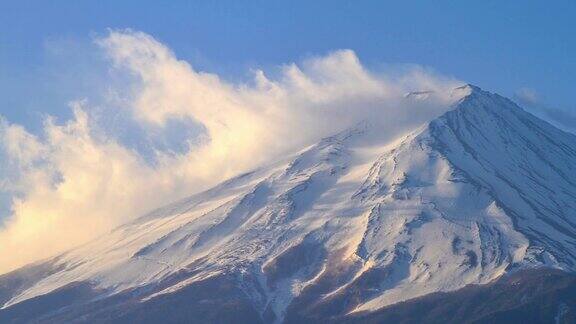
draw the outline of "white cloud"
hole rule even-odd
[[[520,88],[515,94],[515,96],[521,103],[531,105],[537,104],[539,101],[539,97],[536,91],[532,89],[528,88]]]
[[[437,95],[433,105],[409,104],[402,97],[410,90],[433,90],[442,95],[461,82],[416,68],[402,75],[393,77],[371,72],[362,65],[352,50],[342,50],[294,64],[282,65],[280,77],[270,79],[263,70],[254,71],[254,81],[244,84],[227,82],[214,74],[198,71],[185,61],[180,60],[165,46],[147,34],[130,31],[113,31],[107,36],[97,41],[112,61],[115,72],[132,74],[134,83],[125,89],[115,89],[128,113],[118,113],[112,104],[108,110],[96,109],[85,102],[73,103],[74,117],[61,125],[48,118],[42,135],[32,135],[22,127],[4,122],[0,131],[7,168],[13,176],[5,178],[3,190],[13,193],[12,214],[0,232],[0,273],[75,246],[155,207],[206,188],[234,175],[260,165],[367,118],[381,122],[382,130],[392,136],[432,118],[447,109],[448,98]],[[183,150],[174,151],[152,146],[154,161],[149,161],[142,152],[128,145],[111,129],[99,122],[98,115],[117,114],[140,128],[143,136],[165,136],[172,120],[201,126],[199,135],[187,138]]]
[[[544,99],[543,101],[535,90],[528,88],[521,88],[514,94],[514,98],[519,104],[532,113],[541,118],[548,121],[557,127],[566,131],[574,133],[576,130],[576,114],[575,114],[569,110],[561,109],[548,105]]]

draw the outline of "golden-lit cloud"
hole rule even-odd
[[[42,134],[33,134],[19,125],[2,122],[0,131],[3,155],[10,174],[2,183],[2,190],[12,194],[11,216],[4,222],[0,235],[0,273],[55,254],[87,241],[151,209],[206,188],[234,175],[273,161],[317,140],[368,118],[379,122],[383,132],[390,132],[390,136],[425,122],[446,110],[448,99],[438,95],[434,105],[409,105],[403,95],[410,90],[433,90],[440,94],[449,93],[448,89],[460,84],[457,80],[440,76],[417,67],[395,76],[368,71],[352,50],[339,50],[322,57],[311,58],[300,63],[281,66],[276,78],[270,78],[264,71],[255,70],[251,81],[244,83],[229,82],[214,74],[195,70],[189,63],[178,59],[171,50],[147,34],[125,30],[110,32],[107,36],[96,41],[110,60],[113,71],[130,75],[133,84],[114,91],[122,96],[122,107],[131,121],[150,136],[168,131],[171,121],[183,121],[199,129],[195,136],[185,140],[184,150],[175,151],[152,148],[154,155],[153,161],[100,124],[89,102],[81,101],[71,104],[74,113],[71,119],[60,124],[47,117]]]

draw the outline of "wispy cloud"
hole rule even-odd
[[[527,108],[544,119],[545,119],[553,123],[559,127],[572,132],[576,131],[576,114],[566,110],[551,107],[545,103],[534,89],[526,88],[521,88],[514,95],[516,101],[521,105]]]
[[[0,272],[4,272],[75,246],[155,207],[206,188],[234,175],[272,161],[285,154],[367,118],[380,123],[382,131],[391,138],[436,116],[448,109],[447,90],[462,83],[457,80],[433,73],[419,67],[394,76],[368,71],[352,50],[339,50],[324,56],[311,58],[299,64],[287,64],[280,67],[281,73],[273,79],[263,70],[253,71],[253,79],[247,83],[231,83],[214,74],[195,70],[189,63],[178,59],[170,49],[145,33],[124,30],[112,32],[96,41],[110,60],[113,72],[129,75],[132,82],[126,86],[106,93],[110,107],[95,107],[83,100],[70,104],[74,113],[72,119],[59,123],[48,116],[42,134],[34,134],[20,126],[3,121],[0,132],[6,175],[2,190],[12,195],[11,216],[6,220],[0,233]],[[118,127],[100,121],[111,116],[119,117],[120,125],[137,128],[136,135],[151,138],[147,153],[135,146],[128,144],[118,133]],[[414,90],[431,90],[437,93],[431,104],[408,104],[404,98],[405,93]],[[177,124],[194,130],[179,134],[180,149],[174,150],[162,145],[158,138],[174,137],[172,126]]]
[[[538,104],[539,102],[539,97],[536,91],[530,88],[520,88],[515,94],[515,96],[521,103],[526,104],[531,104],[529,105]]]

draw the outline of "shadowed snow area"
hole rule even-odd
[[[58,305],[34,318],[69,320],[81,315],[85,319],[98,319],[104,313],[110,322],[128,319],[113,312],[114,307],[101,301],[113,300],[120,305],[129,299],[133,305],[151,305],[150,311],[172,296],[191,296],[194,287],[216,283],[218,293],[226,297],[247,320],[255,318],[265,322],[281,322],[304,309],[337,317],[375,310],[403,301],[436,292],[459,290],[467,285],[489,283],[506,273],[545,266],[573,272],[576,260],[576,169],[576,138],[527,113],[506,98],[467,85],[453,90],[454,107],[442,116],[392,141],[379,141],[380,128],[368,121],[321,141],[282,161],[227,181],[210,190],[159,209],[117,229],[95,241],[75,249],[43,264],[25,268],[0,277],[0,294],[5,314],[19,305],[83,284],[92,287],[75,306],[62,310]],[[429,100],[430,91],[406,94],[405,100]]]

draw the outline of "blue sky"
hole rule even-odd
[[[576,111],[572,93],[576,80],[576,42],[575,1],[556,1],[552,4],[544,1],[240,1],[62,1],[1,0],[0,8],[0,113],[12,121],[34,128],[40,121],[39,114],[67,114],[67,101],[89,96],[106,76],[98,71],[98,60],[91,50],[91,42],[94,37],[106,33],[107,28],[130,28],[148,33],[172,48],[179,57],[192,63],[196,68],[217,73],[231,79],[242,77],[251,67],[272,66],[343,48],[353,49],[366,66],[377,66],[388,64],[419,64],[508,96],[527,89],[534,93],[542,105],[564,111]]]

